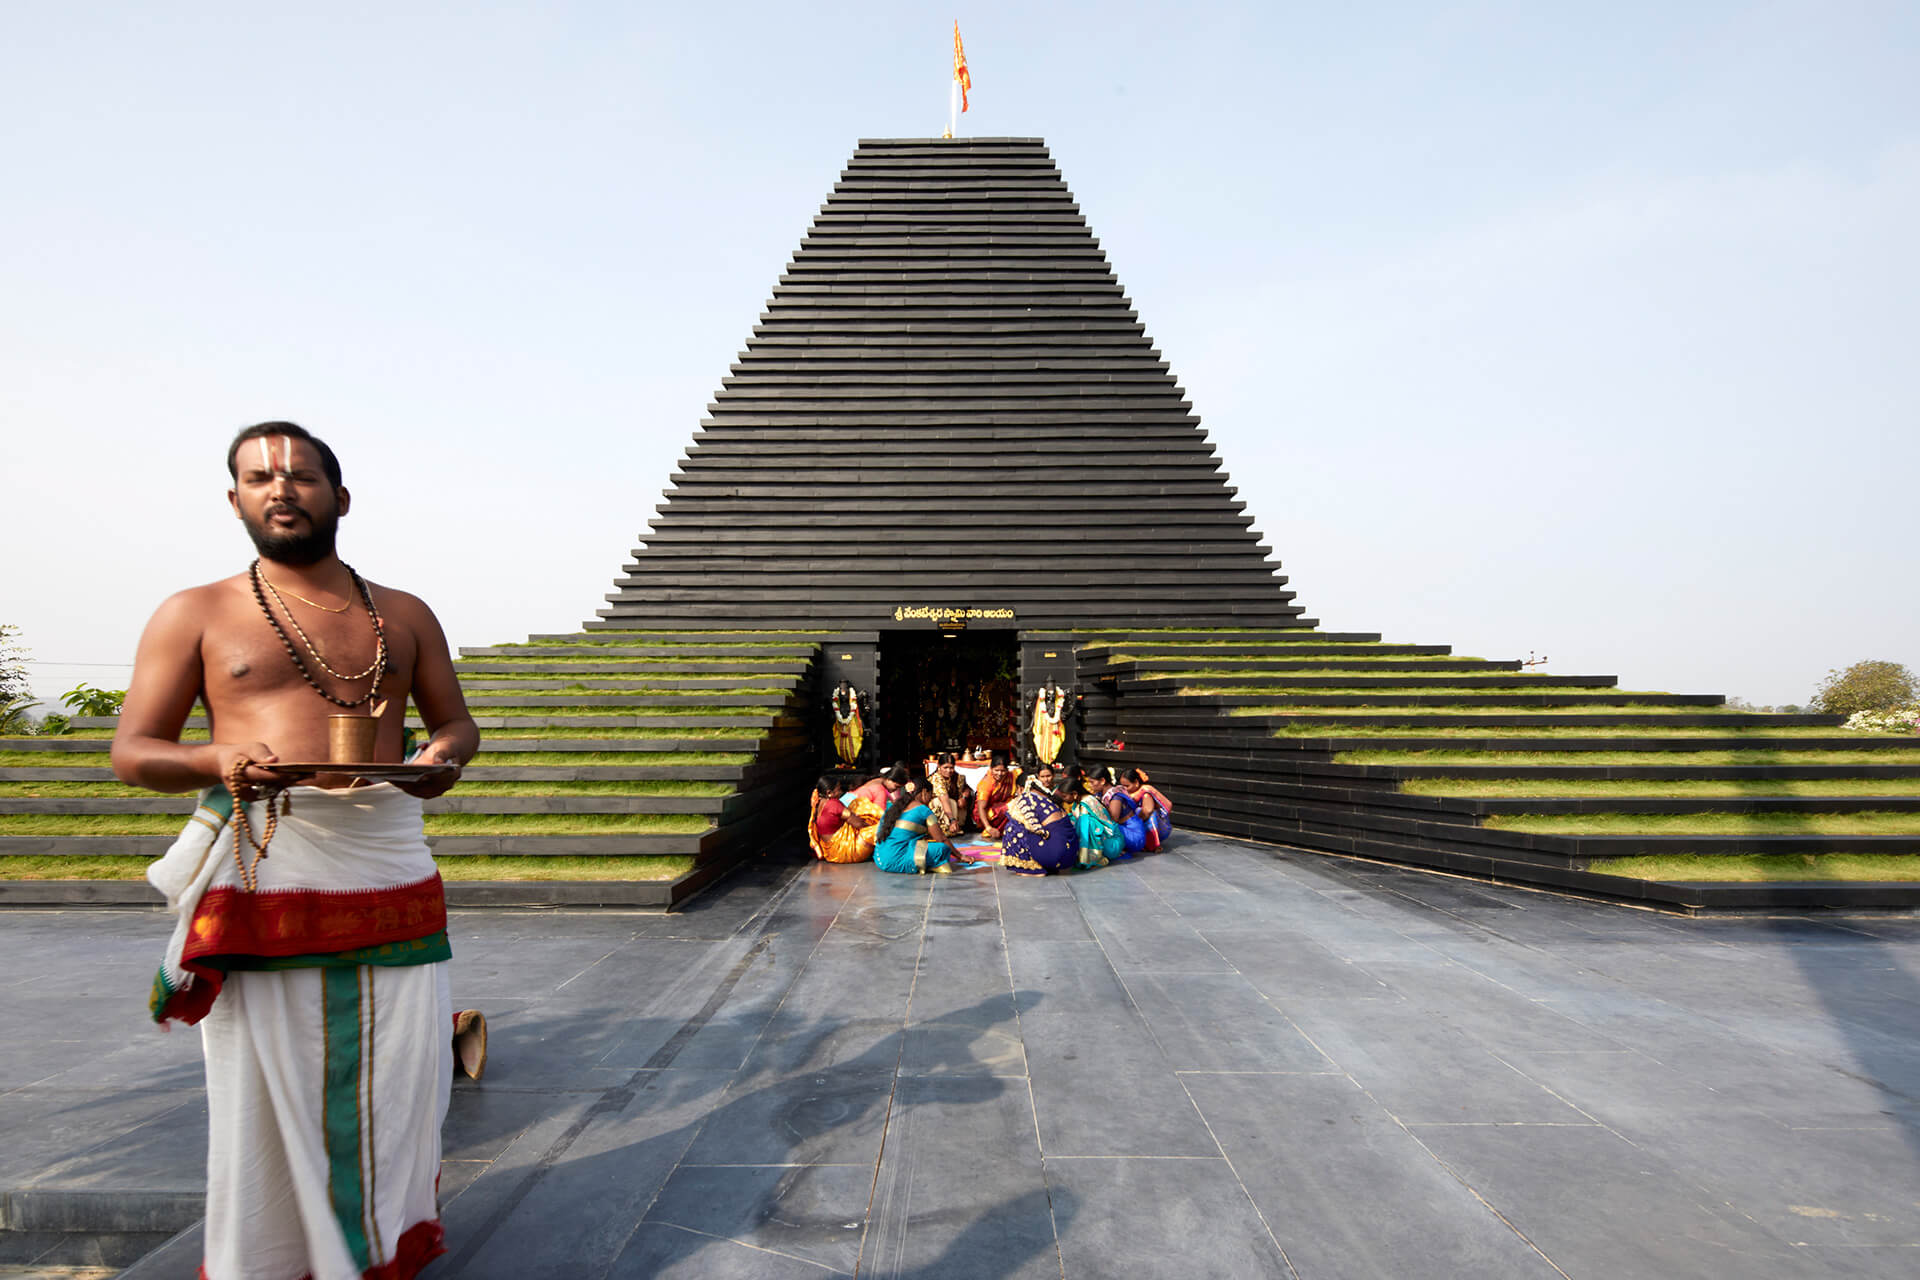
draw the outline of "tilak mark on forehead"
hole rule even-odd
[[[263,470],[270,476],[276,475],[291,478],[292,472],[292,459],[291,455],[293,441],[291,437],[262,437],[257,437]],[[284,443],[282,464],[277,470],[273,463],[269,443],[269,439],[281,439]]]

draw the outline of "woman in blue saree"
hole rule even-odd
[[[1102,796],[1110,817],[1121,830],[1125,852],[1130,855],[1144,851],[1148,845],[1147,827],[1140,813],[1139,803],[1120,786],[1116,784],[1107,786]]]
[[[1096,789],[1104,784],[1097,776],[1083,780],[1070,782],[1066,792],[1068,811],[1076,832],[1078,843],[1078,864],[1082,869],[1104,866],[1116,859],[1125,857],[1124,840],[1119,827],[1112,819]]]
[[[1037,789],[1022,789],[1008,803],[1004,830],[1001,865],[1019,874],[1040,875],[1076,865],[1078,843],[1074,825],[1050,795]]]
[[[1130,798],[1138,805],[1146,836],[1146,849],[1155,851],[1171,834],[1171,803],[1152,785],[1145,769],[1127,769],[1121,776],[1121,785]]]
[[[908,779],[889,803],[880,820],[873,861],[883,871],[906,874],[951,872],[954,850],[945,840],[946,833],[931,809],[926,788]]]

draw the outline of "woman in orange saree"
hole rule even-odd
[[[829,861],[849,863],[870,860],[874,852],[879,820],[888,802],[906,776],[905,766],[897,766],[875,777],[844,797],[845,813],[843,824],[824,842],[822,857]]]
[[[1016,793],[1016,782],[1010,768],[1010,759],[1007,751],[997,750],[991,754],[989,772],[982,777],[976,792],[974,813],[983,833],[990,839],[1000,839],[1007,820],[1007,806]]]

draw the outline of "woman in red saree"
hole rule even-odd
[[[897,767],[871,779],[845,797],[845,813],[842,825],[823,843],[821,856],[828,861],[851,863],[872,859],[877,833],[877,825],[887,803],[898,787],[898,782],[889,783],[888,778],[897,771],[904,775],[904,770]]]
[[[976,792],[974,815],[987,839],[1000,839],[1007,820],[1007,806],[1016,793],[1016,782],[1010,768],[1009,754],[1003,750],[996,750],[991,754],[989,771],[982,778]]]
[[[846,823],[846,807],[840,798],[839,789],[831,777],[821,777],[811,798],[807,830],[808,842],[816,857],[825,860],[830,860],[826,848],[829,841]]]

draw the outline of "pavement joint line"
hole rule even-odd
[[[746,971],[752,959],[760,953],[770,941],[775,906],[785,901],[800,883],[800,871],[798,867],[792,869],[779,887],[779,891],[769,895],[769,901],[751,915],[729,938],[737,938],[750,929],[757,929],[758,935],[748,953],[738,961],[723,984],[724,994],[717,990],[707,1003],[714,1013],[723,1004]],[[782,991],[780,999],[754,1038],[753,1044],[742,1058],[742,1067],[736,1070],[734,1078],[728,1085],[728,1093],[745,1070],[744,1064],[758,1048],[765,1037],[767,1028],[773,1024],[794,988],[806,971],[820,947],[855,896],[855,892],[850,888],[841,898],[832,919],[808,948],[807,955]],[[679,1156],[636,1217],[633,1224],[615,1253],[616,1259],[630,1244],[633,1237],[647,1220],[672,1174],[679,1166]],[[691,1149],[705,1129],[714,1111],[710,1110],[691,1126],[686,1143],[681,1149],[680,1156]],[[479,1241],[463,1253],[457,1261],[462,1267],[477,1249]],[[505,1217],[504,1213],[494,1220],[496,1225]],[[655,1058],[667,1047],[662,1045],[662,1051],[656,1051]],[[707,1011],[706,1016],[709,1020],[713,1014]],[[451,1270],[458,1270],[458,1266],[452,1266]]]
[[[1136,1017],[1152,1039],[1192,1111],[1215,1145],[1219,1160],[1223,1162],[1294,1280],[1299,1280],[1299,1273],[1280,1241],[1271,1223],[1241,1176],[1200,1106],[1178,1071],[1174,1070],[1165,1043],[1139,1006],[1134,994],[1108,952],[1104,941],[1088,916],[1084,899],[1071,885],[1068,892],[1073,896],[1082,918],[1123,991]],[[1198,927],[1174,910],[1173,918],[1178,920],[1244,982],[1244,976]],[[1137,879],[1155,901],[1172,911],[1168,898],[1152,885],[1153,876],[1136,875]],[[1166,1159],[1170,1157],[1122,1157],[1130,1159]],[[1247,986],[1265,999],[1248,981]],[[1208,1160],[1216,1157],[1188,1157]]]
[[[758,1245],[733,1237],[719,1235],[663,1220],[655,1220],[645,1225],[661,1226],[710,1240],[719,1240],[758,1252],[814,1266],[832,1275],[847,1275],[852,1274],[798,1255]]]
[[[594,1121],[622,1109],[632,1100],[642,1079],[668,1065],[726,1001],[752,962],[771,942],[763,928],[761,935],[737,962],[701,1010],[688,1019],[667,1042],[622,1084],[602,1091],[599,1098],[549,1146],[538,1162],[523,1177],[489,1221],[447,1265],[451,1272],[465,1267]],[[748,922],[770,920],[770,916],[763,906]],[[652,1199],[634,1222],[635,1232],[654,1203]],[[705,1124],[704,1118],[687,1139],[689,1147]],[[785,891],[770,895],[770,903],[784,900]],[[798,882],[796,876],[789,878],[788,885]]]
[[[999,927],[1004,967],[1017,1038],[1021,1053],[1023,1072],[1035,1140],[1035,1149],[1041,1163],[1043,1192],[1046,1200],[1056,1257],[1062,1280],[1066,1280],[1064,1253],[1060,1245],[1058,1219],[1053,1200],[1052,1187],[1044,1175],[1047,1159],[1031,1075],[1031,1065],[1026,1048],[1019,993],[1012,969],[1012,948],[1006,932],[1006,917],[1002,888],[1002,878],[997,874],[991,878],[995,900],[995,917]]]
[[[920,921],[920,935],[915,964],[901,1020],[901,1039],[889,1085],[886,1103],[881,1119],[881,1141],[874,1162],[868,1202],[862,1222],[860,1246],[856,1254],[856,1275],[865,1261],[868,1240],[873,1233],[875,1204],[879,1195],[881,1171],[886,1167],[886,1148],[897,1097],[908,1032],[912,1024],[912,1008],[924,959],[933,902],[940,880],[939,875],[929,875]],[[911,1217],[910,1175],[908,1209]],[[881,933],[891,941],[893,936]],[[900,1259],[895,1257],[896,1270]],[[904,1249],[904,1237],[899,1246]]]

